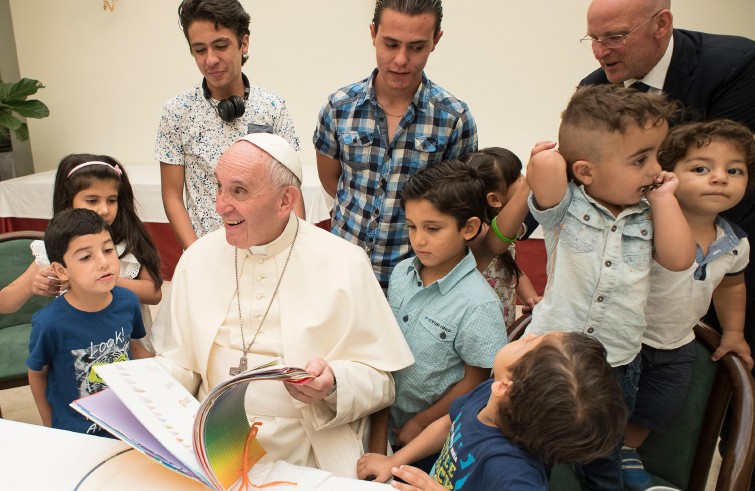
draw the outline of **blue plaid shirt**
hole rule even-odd
[[[400,205],[400,194],[406,180],[423,168],[477,150],[477,134],[476,125],[467,105],[430,81],[425,75],[392,140],[388,141],[386,114],[378,104],[373,84],[377,72],[377,68],[369,78],[341,89],[332,94],[321,110],[313,139],[314,146],[319,152],[342,163],[342,174],[338,184],[332,223],[332,232],[364,248],[369,256],[378,279],[385,291],[393,267],[411,254],[404,213]]]

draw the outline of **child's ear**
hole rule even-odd
[[[584,185],[588,185],[592,183],[593,179],[593,164],[586,160],[577,160],[572,166],[572,174],[578,181]]]
[[[65,266],[58,262],[54,262],[50,264],[57,277],[62,281],[67,281],[68,279],[67,271]]]
[[[500,200],[497,194],[493,192],[489,192],[486,197],[488,205],[495,208],[502,208],[504,205]]]
[[[494,381],[491,385],[491,392],[496,398],[501,399],[508,393],[513,382],[509,378],[504,380],[498,380]]]
[[[481,225],[481,219],[478,217],[470,217],[467,221],[464,227],[464,238],[467,240],[471,240],[476,236]]]

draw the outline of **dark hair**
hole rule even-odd
[[[45,250],[50,263],[56,262],[66,266],[64,256],[72,240],[80,236],[97,234],[105,230],[112,237],[112,232],[105,220],[92,210],[84,209],[66,209],[54,215],[49,223],[44,235]]]
[[[412,16],[428,13],[434,14],[436,21],[434,29],[434,36],[437,36],[441,29],[441,24],[443,15],[442,0],[376,0],[375,9],[372,22],[377,33],[381,19],[382,13],[385,9],[389,9],[405,15]]]
[[[500,191],[502,182],[508,188],[519,178],[522,168],[521,160],[510,150],[499,147],[490,147],[461,156],[461,160],[476,169],[485,185],[486,199],[485,198],[487,217],[480,217],[488,224],[499,211],[488,204],[487,197],[488,193]],[[509,251],[501,255],[502,262],[508,276],[515,279],[514,286],[518,285],[518,280],[523,273]]]
[[[235,32],[240,47],[243,41],[243,37],[250,34],[249,26],[250,22],[250,17],[238,0],[183,0],[178,8],[179,22],[188,42],[189,40],[188,30],[191,23],[197,20],[204,20],[212,22],[217,30],[223,26]],[[242,66],[247,60],[249,55],[242,55]]]
[[[120,163],[110,156],[89,154],[70,154],[62,159],[57,170],[53,194],[53,213],[57,214],[66,209],[72,208],[74,198],[77,194],[93,185],[96,181],[111,180],[118,183],[118,211],[111,227],[111,234],[116,245],[122,243],[126,246],[121,257],[131,252],[143,267],[150,273],[159,288],[162,284],[162,277],[160,273],[161,259],[150,236],[136,211],[134,194],[127,173]],[[84,163],[97,161],[108,165],[91,165],[80,168],[71,173],[74,168]]]
[[[499,425],[505,436],[548,464],[564,463],[585,463],[608,454],[619,444],[628,416],[622,393],[612,369],[606,359],[605,349],[599,341],[580,333],[564,333],[557,336],[549,336],[538,346],[521,357],[512,369],[511,377],[512,383],[507,400],[499,405]]]
[[[616,132],[623,134],[631,127],[638,126],[642,128],[658,127],[666,123],[678,114],[679,104],[674,101],[670,101],[662,94],[649,94],[615,84],[602,84],[577,88],[566,108],[562,113],[559,131],[559,151],[567,162],[570,173],[572,164],[579,160],[594,160],[603,144],[600,138],[595,136],[594,132]]]
[[[719,141],[729,144],[743,155],[748,174],[747,191],[751,193],[755,184],[755,162],[755,140],[749,128],[739,123],[729,120],[715,120],[707,122],[686,124],[672,128],[660,148],[658,155],[658,162],[664,170],[673,171],[676,164],[687,155],[691,148],[701,148],[708,145],[713,141]]]
[[[464,226],[471,217],[484,218],[486,214],[485,203],[486,196],[484,183],[476,169],[459,160],[445,160],[436,165],[422,169],[407,181],[401,192],[401,205],[404,209],[407,201],[428,200],[440,213],[454,217],[460,230]]]

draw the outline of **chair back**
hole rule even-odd
[[[24,362],[28,356],[29,338],[31,331],[31,319],[34,313],[51,302],[52,298],[35,295],[23,305],[21,309],[11,314],[0,314],[0,390],[28,385],[27,368]],[[30,247],[30,242],[43,238],[43,233],[39,231],[0,233],[0,288],[4,288],[26,271],[34,259]]]
[[[0,234],[0,289],[4,288],[26,271],[34,259],[30,249],[30,243],[34,240],[43,240],[44,232],[34,231],[22,231]],[[0,329],[30,323],[32,315],[51,301],[51,297],[44,297],[35,295],[19,310],[11,314],[0,314]]]

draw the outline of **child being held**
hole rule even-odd
[[[609,452],[619,439],[626,420],[626,411],[621,392],[605,356],[605,350],[597,340],[583,334],[551,332],[545,335],[529,334],[504,346],[495,357],[494,379],[485,381],[470,393],[455,400],[449,414],[437,420],[406,446],[390,457],[377,454],[365,454],[357,463],[357,473],[360,478],[374,477],[381,482],[388,481],[393,473],[403,478],[408,476],[399,466],[442,450],[430,474],[438,486],[417,483],[422,479],[415,470],[412,480],[419,489],[456,489],[487,490],[547,490],[548,482],[545,466],[561,462],[569,463],[586,462]],[[395,482],[394,487],[401,489],[416,489]]]
[[[511,327],[516,319],[516,302],[517,296],[524,306],[524,312],[529,312],[540,299],[530,280],[519,267],[515,259],[515,241],[520,235],[519,230],[524,227],[523,220],[527,213],[527,200],[530,190],[523,175],[521,161],[514,153],[504,148],[490,147],[466,155],[462,159],[477,170],[485,183],[487,213],[484,218],[482,234],[469,244],[480,271],[500,298],[504,311],[504,318],[507,329]]]
[[[675,113],[675,106],[662,95],[650,95],[615,85],[579,87],[563,112],[559,133],[559,150],[552,150],[553,144],[543,143],[536,146],[528,166],[527,179],[532,190],[530,209],[543,228],[548,261],[548,279],[543,299],[535,307],[527,332],[546,333],[558,325],[560,330],[585,333],[596,338],[605,346],[608,359],[622,388],[628,409],[632,411],[639,376],[641,337],[646,325],[644,311],[650,289],[650,271],[653,258],[665,268],[674,271],[685,271],[695,259],[694,238],[674,194],[679,181],[673,173],[662,171],[657,161],[657,152],[667,133],[669,118]],[[620,448],[618,439],[616,449],[610,455],[577,469],[583,489],[622,490]]]
[[[753,363],[750,348],[744,338],[745,300],[744,269],[748,266],[750,247],[744,232],[719,214],[736,205],[755,184],[748,176],[755,170],[755,143],[752,132],[741,124],[726,120],[677,126],[670,131],[658,154],[658,161],[663,169],[674,173],[679,179],[676,195],[697,244],[696,262],[685,271],[671,272],[654,262],[651,270],[652,284],[645,313],[647,327],[642,337],[642,368],[635,408],[625,431],[625,446],[622,450],[624,485],[630,491],[643,490],[652,485],[648,474],[644,470],[636,448],[641,446],[651,431],[661,431],[678,413],[684,403],[691,378],[696,351],[693,327],[706,313],[712,298],[723,332],[720,345],[711,357],[716,361],[728,352],[737,353],[752,369]]]
[[[61,281],[67,282],[69,290],[33,316],[27,363],[30,387],[44,425],[76,432],[107,435],[96,425],[88,421],[68,406],[74,400],[99,391],[106,387],[93,370],[94,366],[137,358],[154,356],[137,341],[145,336],[138,298],[132,291],[115,285],[119,274],[118,257],[108,224],[92,210],[78,208],[65,210],[54,216],[45,233],[45,246],[53,271]]]
[[[475,259],[467,244],[480,232],[481,217],[485,215],[485,185],[474,168],[458,160],[449,160],[418,172],[403,187],[401,203],[405,210],[410,242],[416,256],[400,262],[392,272],[389,284],[388,300],[416,360],[414,364],[393,374],[396,385],[395,402],[391,410],[392,443],[398,446],[407,444],[429,424],[446,414],[452,401],[471,390],[488,378],[496,351],[507,342],[500,300],[478,270]]]

